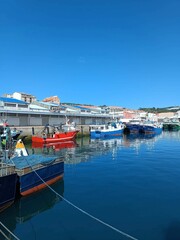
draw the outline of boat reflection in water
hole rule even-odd
[[[91,146],[96,149],[97,152],[101,152],[102,154],[106,154],[105,153],[110,151],[114,152],[120,148],[122,147],[123,143],[123,138],[121,137],[113,137],[115,138],[103,139],[91,139],[90,142]]]
[[[15,206],[18,210],[16,214],[16,222],[21,223],[22,223],[43,212],[49,209],[54,207],[55,204],[63,200],[60,197],[54,193],[56,192],[61,196],[63,196],[64,192],[64,180],[61,181],[56,183],[52,186],[52,187],[55,192],[54,192],[50,189],[45,189],[39,193],[36,193],[31,195],[27,197],[23,197],[19,199],[16,203],[16,206]]]
[[[1,213],[0,218],[0,222],[2,222],[10,231],[16,235],[14,232],[17,227],[17,224],[22,224],[37,216],[39,214],[48,210],[49,209],[53,208],[56,204],[62,201],[62,198],[59,196],[63,196],[64,192],[64,180],[60,180],[62,181],[57,182],[51,186],[55,192],[48,188],[42,190],[31,195],[17,199],[14,204],[5,211]],[[1,237],[1,231],[0,234],[0,239],[4,240],[7,239],[12,239],[9,233],[4,229],[2,229],[3,233],[9,238],[3,238],[3,234]],[[56,191],[59,195],[55,194]]]
[[[66,142],[52,143],[48,143],[46,144],[42,143],[32,142],[32,146],[33,150],[35,148],[51,148],[55,150],[56,151],[58,151],[65,148],[72,148],[77,146],[77,145],[76,141],[64,141]]]
[[[115,138],[97,139],[85,138],[79,139],[78,143],[78,147],[74,148],[73,151],[70,149],[64,153],[64,163],[67,164],[76,164],[89,161],[94,158],[93,157],[102,155],[107,153],[111,153],[112,151],[112,154],[118,149],[122,146],[122,137],[113,137]]]
[[[160,138],[162,134],[156,135],[158,134],[123,134],[123,136],[120,136],[102,139],[98,139],[86,137],[84,138],[76,139],[76,141],[70,141],[62,143],[64,145],[58,144],[57,146],[54,144],[46,146],[46,145],[41,146],[39,149],[38,146],[32,145],[34,152],[40,151],[46,154],[55,154],[63,157],[65,164],[76,164],[89,161],[94,156],[103,155],[107,153],[112,153],[112,157],[115,152],[119,151],[123,148],[126,147],[135,149],[137,153],[141,146],[146,145],[147,148],[153,148],[155,142]]]
[[[78,146],[78,145],[74,139],[73,141],[69,141],[56,143],[47,143],[49,144],[38,143],[32,142],[32,152],[33,154],[39,152],[45,154],[56,154],[56,152],[59,152],[64,149],[72,149]]]
[[[107,138],[105,139],[83,138],[75,140],[78,142],[71,141],[64,143],[57,147],[54,144],[48,147],[44,144],[42,148],[34,148],[33,151],[40,151],[47,154],[55,154],[63,157],[65,164],[78,164],[78,163],[90,161],[93,156],[103,155],[109,153],[111,153],[112,156],[123,148],[130,148],[134,149],[137,154],[141,146],[146,145],[146,148],[151,149],[153,148],[155,142],[161,137],[161,133],[160,135],[154,134],[124,134],[123,136]]]
[[[141,147],[145,147],[145,148],[150,150],[153,149],[155,143],[158,139],[162,138],[162,134],[136,134],[132,133],[134,134],[124,134],[122,138],[118,138],[106,139],[107,140],[101,139],[92,139],[90,140],[91,148],[93,147],[96,154],[98,153],[102,155],[105,154],[110,151],[112,152],[112,155],[123,148],[132,148],[136,153],[137,154]]]
[[[147,149],[151,150],[152,149],[153,149],[155,142],[161,138],[162,138],[162,133],[160,134],[140,134],[136,133],[138,134],[130,134],[124,135],[123,140],[123,146],[125,147],[134,148],[138,154],[139,149],[143,146],[145,145]]]

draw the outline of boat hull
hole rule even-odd
[[[141,130],[140,129],[140,133],[151,134],[160,134],[162,132],[163,128],[150,126],[143,126]]]
[[[105,138],[112,137],[121,136],[123,133],[123,129],[118,130],[107,131],[99,130],[94,130],[90,132],[91,139],[92,138]]]
[[[180,125],[178,124],[169,124],[168,129],[171,130],[179,130],[180,129]]]
[[[130,133],[139,133],[141,131],[142,127],[142,125],[136,124],[126,124],[125,132]]]
[[[12,174],[3,176],[0,177],[0,208],[0,212],[4,210],[8,207],[14,202],[16,194],[17,175],[16,173],[15,173]]]
[[[20,193],[22,196],[26,196],[38,191],[58,181],[63,178],[64,174],[64,162],[62,161],[60,162],[54,163],[49,165],[45,165],[45,166],[40,168],[40,169],[33,170],[25,174],[19,176],[20,192]]]
[[[80,131],[75,130],[77,131],[64,132],[62,133],[56,133],[54,137],[49,137],[45,138],[38,136],[32,136],[32,142],[37,143],[45,143],[43,144],[50,143],[55,143],[60,142],[67,141],[75,139],[77,134]]]

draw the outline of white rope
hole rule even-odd
[[[2,230],[0,230],[0,232],[4,237],[5,239],[10,240]]]
[[[0,223],[11,235],[16,239],[19,240],[21,240],[13,234],[1,221]],[[2,234],[2,231],[1,232]]]
[[[108,227],[122,235],[130,239],[134,240],[138,240],[138,239],[120,230],[101,220],[97,218],[80,208],[75,205],[68,200],[58,193],[43,180],[36,171],[32,168],[32,169],[45,185],[57,195],[60,197],[66,202],[70,205],[72,206],[81,212],[95,220]]]
[[[7,240],[9,240],[9,239],[6,235],[1,229],[0,232]]]

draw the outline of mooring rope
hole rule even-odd
[[[6,235],[1,229],[0,232],[4,237],[5,239],[9,240],[9,239]]]
[[[0,223],[4,228],[5,229],[16,239],[19,240],[21,240],[13,234],[1,221]],[[2,231],[1,230],[2,235],[5,235]],[[3,236],[5,237],[7,236]]]
[[[130,239],[134,240],[138,240],[138,239],[118,229],[107,223],[106,223],[98,218],[94,216],[82,209],[77,206],[68,200],[58,193],[50,186],[46,183],[32,167],[29,163],[28,163],[31,167],[32,169],[35,173],[47,187],[57,195],[60,197],[66,202],[70,205],[72,206],[81,212],[93,219],[108,227],[122,235]]]

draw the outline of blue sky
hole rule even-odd
[[[86,104],[120,106],[137,109],[141,107],[162,107],[180,105],[180,12],[180,0],[174,0],[99,0],[0,0],[0,79],[1,83],[0,94],[17,92],[23,92],[35,95],[39,101],[46,97],[57,95],[62,102],[69,102]]]

